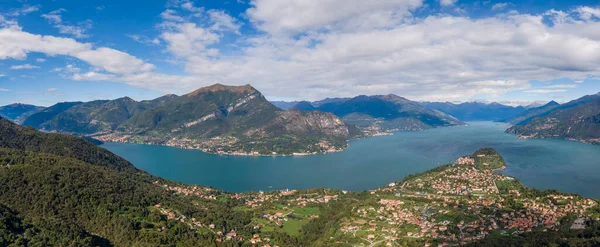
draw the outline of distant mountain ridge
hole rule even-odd
[[[472,102],[468,102],[457,104],[449,102],[422,102],[421,105],[430,109],[438,110],[457,118],[462,121],[501,121],[513,118],[526,111],[528,109],[522,106],[513,107],[494,102],[492,103]]]
[[[159,144],[187,148],[196,148],[215,153],[247,154],[274,154],[315,153],[340,150],[347,146],[347,140],[361,134],[330,113],[316,112],[307,113],[296,111],[282,111],[266,100],[264,96],[250,85],[238,86],[230,86],[215,84],[181,96],[167,95],[153,100],[137,101],[127,97],[111,100],[99,100],[88,102],[67,102],[57,104],[29,117],[24,124],[46,131],[92,136],[102,141],[108,141]]]
[[[24,104],[20,104],[16,103],[17,104],[12,104],[0,107],[0,116],[17,123],[22,123],[25,119],[31,115],[36,113],[46,108],[39,106]]]
[[[525,122],[529,120],[534,117],[544,114],[560,106],[560,104],[555,101],[552,101],[544,105],[527,109],[526,111],[512,118],[502,121],[505,122],[510,123],[514,125],[519,125],[519,123]]]
[[[505,132],[515,134],[525,138],[556,138],[574,140],[587,143],[600,144],[600,93],[592,95],[588,95],[561,105],[557,105],[553,104],[546,107],[545,111],[542,111],[518,123]]]
[[[418,103],[396,95],[389,94],[387,95],[378,95],[370,96],[362,95],[352,98],[328,98],[320,101],[310,102],[304,101],[298,102],[294,108],[303,111],[310,111],[315,110],[332,113],[341,118],[348,123],[359,127],[366,131],[376,134],[382,131],[407,130],[420,130],[438,127],[460,125],[463,123],[444,113],[438,111],[427,109],[418,104]]]

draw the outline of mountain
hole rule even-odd
[[[298,101],[269,101],[278,108],[282,110],[286,110],[291,109],[297,104],[300,102]]]
[[[22,123],[25,119],[31,115],[36,113],[46,108],[45,107],[23,104],[12,104],[0,107],[0,116],[17,123]]]
[[[21,127],[0,117],[0,246],[270,246],[327,246],[376,245],[409,246],[451,245],[490,246],[596,246],[600,230],[598,201],[556,191],[543,191],[526,188],[516,179],[492,171],[506,166],[501,154],[489,148],[479,150],[472,155],[459,158],[455,163],[442,166],[369,191],[352,192],[329,189],[289,190],[264,192],[232,193],[197,185],[188,185],[165,180],[136,169],[125,160],[80,138],[68,135],[42,133],[30,127]],[[278,121],[303,121],[299,111],[291,111]],[[337,132],[335,126],[326,125],[325,130]],[[583,226],[582,230],[573,230],[577,226]]]
[[[184,246],[203,246],[214,245],[218,236],[212,233],[190,229],[189,223],[171,220],[154,205],[162,205],[161,209],[177,209],[177,214],[186,214],[206,224],[213,224],[222,231],[235,229],[242,234],[249,235],[252,227],[248,226],[250,214],[234,211],[230,208],[244,203],[234,202],[225,203],[215,200],[185,198],[170,190],[170,186],[181,186],[175,183],[163,180],[138,170],[125,160],[78,137],[59,134],[46,134],[29,127],[18,126],[4,119],[0,120],[0,246],[172,246],[176,244]],[[208,188],[202,189],[213,196],[219,195]]]
[[[126,142],[160,144],[186,148],[196,148],[215,153],[250,154],[282,154],[323,152],[337,150],[347,147],[347,140],[360,133],[352,131],[336,117],[327,113],[300,113],[282,111],[266,100],[262,94],[251,86],[228,86],[217,84],[181,96],[166,95],[157,99],[137,102],[127,97],[114,100],[99,100],[82,103],[60,103],[28,118],[24,124],[46,131],[65,133],[94,137],[102,141]],[[317,129],[329,125],[342,129],[336,133]],[[295,121],[282,121],[291,118]],[[315,125],[316,121],[324,124]]]
[[[32,115],[28,117],[23,121],[23,125],[38,128],[47,121],[51,121],[54,117],[76,105],[83,104],[83,102],[62,102],[49,107]]]
[[[121,125],[117,130],[121,133],[134,136],[144,142],[161,143],[177,146],[192,146],[210,152],[240,153],[283,154],[320,152],[336,149],[345,148],[350,132],[345,124],[337,125],[338,119],[330,114],[301,114],[280,110],[272,104],[258,91],[249,85],[241,86],[228,86],[216,84],[173,99],[157,107],[152,108],[135,115]],[[315,129],[322,126],[313,125],[309,128],[305,128],[304,124],[316,121],[321,121],[344,129],[343,135],[333,134]],[[281,121],[290,118],[301,118],[297,121]],[[322,145],[323,149],[319,148],[319,142],[328,143]]]
[[[497,103],[490,103],[490,104],[478,102],[467,102],[459,104],[455,104],[450,102],[422,102],[421,105],[427,108],[440,111],[455,117],[462,121],[500,121],[512,118],[522,113],[527,110],[525,107],[520,106],[516,107],[508,106]]]
[[[332,103],[340,103],[348,100],[352,98],[325,98],[325,99],[312,102],[311,104],[316,107],[319,107],[323,105],[323,104]]]
[[[533,107],[528,109],[522,113],[516,116],[506,120],[501,121],[510,123],[514,125],[518,125],[520,123],[528,120],[532,118],[537,116],[542,115],[554,109],[560,105],[560,104],[554,101],[552,101],[544,105],[536,107]]]
[[[415,130],[419,130],[437,127],[458,125],[462,123],[454,118],[441,112],[427,109],[421,106],[417,103],[396,95],[385,95],[367,96],[363,95],[352,98],[341,98],[327,99],[317,102],[319,103],[300,102],[295,108],[303,110],[317,110],[325,112],[330,112],[341,118],[348,123],[359,127],[368,131]]]
[[[85,162],[115,169],[116,170],[131,169],[135,169],[129,162],[93,144],[82,138],[68,135],[42,133],[33,128],[17,125],[5,119],[0,118],[0,147],[14,149],[26,152],[44,153],[71,158]]]
[[[296,109],[302,111],[313,111],[317,109],[311,102],[305,101],[300,101],[291,108],[292,109]]]
[[[27,118],[24,125],[31,126],[44,130],[65,133],[71,133],[81,135],[90,135],[102,133],[108,133],[114,130],[124,122],[136,114],[150,108],[156,107],[176,97],[175,95],[166,95],[157,99],[138,102],[128,97],[125,97],[113,100],[98,100],[87,102],[59,103],[50,107],[46,110]]]
[[[506,131],[507,133],[516,134],[524,138],[559,138],[579,141],[587,143],[600,144],[600,93],[598,94],[585,96],[579,99],[555,107],[549,111],[525,120],[510,128]]]

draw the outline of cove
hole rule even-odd
[[[443,128],[414,132],[398,132],[391,136],[382,136],[353,141],[347,150],[340,152],[320,155],[293,157],[255,157],[214,155],[195,150],[180,149],[162,146],[115,143],[105,143],[103,147],[128,160],[138,168],[160,177],[184,183],[209,186],[228,191],[237,192],[284,189],[330,188],[353,191],[373,189],[401,179],[410,174],[422,172],[443,164],[451,163],[460,156],[467,155],[483,147],[492,147],[501,153],[507,162],[507,169],[500,172],[520,179],[526,186],[542,189],[553,189],[580,194],[587,197],[600,198],[600,146],[585,144],[566,140],[536,139],[520,139],[513,135],[505,134],[506,125],[489,122],[471,122],[466,126]]]

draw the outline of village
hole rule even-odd
[[[426,246],[456,246],[477,242],[492,234],[504,236],[519,235],[535,231],[584,230],[588,221],[599,221],[598,215],[592,217],[588,210],[598,206],[597,201],[573,195],[531,191],[520,185],[516,179],[494,172],[504,167],[503,161],[483,154],[471,157],[461,157],[453,164],[441,167],[374,190],[367,191],[367,200],[357,200],[357,192],[317,189],[308,191],[288,190],[248,193],[225,193],[208,187],[185,185],[180,186],[155,183],[168,191],[184,196],[191,196],[203,200],[220,200],[224,198],[241,202],[236,210],[256,212],[251,226],[254,230],[252,235],[243,236],[234,231],[228,232],[216,228],[212,222],[204,222],[179,214],[174,210],[158,205],[154,207],[169,219],[186,223],[192,228],[213,233],[219,241],[248,241],[256,246],[279,246],[268,237],[274,232],[284,232],[293,236],[299,233],[302,227],[321,217],[321,209],[333,202],[342,202],[352,206],[350,214],[340,220],[340,225],[331,241],[358,246],[401,246],[408,241]]]

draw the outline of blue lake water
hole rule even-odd
[[[204,185],[235,192],[281,189],[301,189],[325,187],[352,191],[373,189],[401,179],[410,174],[422,172],[443,164],[452,163],[457,157],[471,154],[480,148],[491,147],[499,151],[507,162],[507,168],[501,172],[518,178],[527,186],[542,189],[554,189],[576,193],[589,197],[600,198],[600,146],[562,140],[520,139],[513,135],[503,133],[508,126],[489,122],[472,122],[467,126],[444,128],[415,132],[399,132],[392,136],[375,137],[351,142],[349,148],[342,152],[320,155],[296,157],[252,157],[212,155],[196,150],[186,150],[162,146],[112,143],[103,144],[103,147],[127,159],[137,167],[154,175],[184,183]]]

